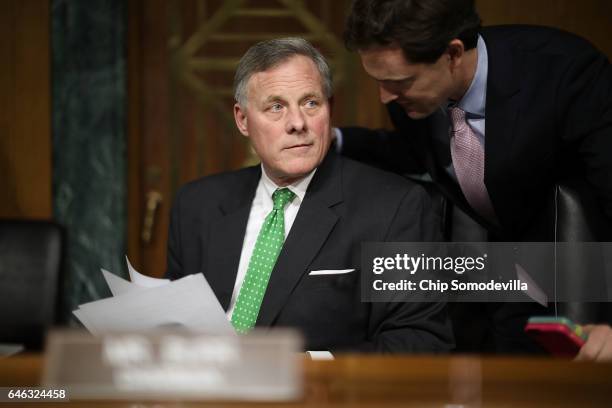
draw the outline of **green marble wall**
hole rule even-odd
[[[82,303],[111,295],[99,271],[102,267],[121,275],[125,274],[123,256],[126,251],[126,61],[126,2],[119,0],[52,0],[52,96],[54,217],[67,228],[68,240],[65,285],[65,318],[71,318],[70,311]]]

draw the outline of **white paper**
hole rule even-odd
[[[113,296],[117,296],[137,291],[146,289],[133,283],[132,283],[104,269],[101,269],[105,280]]]
[[[169,283],[171,281],[168,279],[162,279],[150,277],[142,274],[136,271],[131,264],[127,256],[126,255],[126,260],[128,268],[130,278],[131,282],[139,286],[152,288],[161,286]]]
[[[132,292],[118,296],[83,304],[74,313],[93,334],[99,334],[106,331],[144,331],[166,327],[174,327],[179,326],[191,330],[219,334],[230,334],[235,332],[231,324],[227,319],[221,306],[202,273],[194,275],[190,275],[162,286]]]
[[[73,311],[72,313],[76,316],[83,325],[89,332],[94,333],[95,329],[95,327],[91,324],[89,322],[86,313],[79,307],[78,309]]]

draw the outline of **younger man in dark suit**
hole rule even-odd
[[[428,198],[422,189],[398,177],[329,153],[331,141],[330,123],[332,87],[329,67],[319,52],[303,39],[290,38],[262,42],[250,48],[240,61],[235,78],[235,119],[240,132],[250,140],[262,163],[258,166],[203,178],[184,186],[178,194],[172,212],[169,240],[167,276],[173,279],[200,272],[204,274],[237,331],[244,333],[256,326],[295,327],[305,335],[307,349],[406,352],[435,352],[448,350],[454,345],[443,303],[362,303],[359,266],[361,243],[369,241],[435,241],[437,223],[429,209]]]
[[[395,129],[391,132],[354,128],[343,128],[339,143],[343,154],[402,173],[427,174],[442,194],[484,227],[493,241],[552,241],[554,228],[535,229],[554,184],[569,176],[581,178],[597,197],[608,219],[612,221],[612,68],[606,57],[581,38],[558,30],[540,27],[518,26],[481,27],[473,0],[356,0],[352,5],[345,34],[347,46],[358,51],[365,71],[379,83],[381,101],[386,104]],[[530,346],[522,328],[529,314],[545,313],[542,308],[489,304],[491,336],[474,350],[524,351]],[[608,326],[598,326],[595,332],[585,350],[593,357],[612,356],[612,346],[605,347],[605,338],[612,344],[612,332]]]

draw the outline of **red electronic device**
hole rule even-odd
[[[582,327],[573,323],[569,319],[562,317],[534,317],[529,320],[524,330],[539,343],[544,348],[554,356],[574,358],[586,341],[586,335],[582,332]]]

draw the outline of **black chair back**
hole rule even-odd
[[[64,235],[61,227],[52,222],[42,221],[0,220],[0,343],[19,343],[25,345],[26,349],[41,349],[46,330],[57,321],[59,293],[61,281]]]
[[[612,228],[593,192],[580,178],[561,181],[551,189],[549,199],[539,212],[540,216],[531,223],[529,228],[520,238],[514,237],[508,241],[543,242],[612,242]],[[495,311],[489,315],[500,316],[499,320],[517,321],[516,330],[520,331],[526,318],[534,314],[556,314],[566,316],[578,323],[596,323],[605,322],[612,323],[612,303],[598,301],[582,302],[549,302],[548,309],[540,308],[534,304],[483,305],[478,303],[450,304],[449,307],[454,326],[458,352],[478,352],[483,350],[483,338],[486,342],[488,319],[492,318],[484,312],[486,307]],[[558,294],[572,299],[609,299],[608,286],[605,267],[606,260],[598,246],[576,245],[568,252],[558,251],[558,264],[563,264],[562,272],[558,276]],[[457,242],[474,242],[492,240],[504,241],[504,237],[493,237],[479,224],[467,214],[447,200],[432,183],[422,183],[433,198],[433,208],[441,217],[441,230],[446,240]],[[516,318],[505,316],[516,313]]]
[[[591,246],[587,244],[572,246],[571,251],[558,251],[558,264],[564,265],[560,274],[559,290],[567,292],[566,297],[575,299],[594,300],[589,302],[585,301],[578,302],[574,301],[558,303],[557,308],[558,314],[568,317],[577,323],[593,323],[609,321],[609,304],[601,301],[608,298],[608,286],[606,274],[606,262],[602,248],[595,244]],[[555,242],[611,242],[612,228],[600,205],[591,191],[582,180],[572,179],[556,184],[554,194]]]

